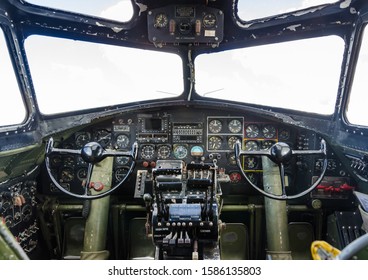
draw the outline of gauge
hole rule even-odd
[[[211,133],[219,133],[222,129],[222,122],[220,120],[214,119],[210,121],[208,125],[208,128]]]
[[[254,151],[258,150],[258,143],[256,141],[250,140],[252,141],[247,141],[245,145],[245,150],[248,151]]]
[[[166,159],[169,158],[169,157],[171,153],[171,147],[168,145],[162,145],[158,147],[158,152],[157,150],[158,157],[162,159]]]
[[[195,157],[199,157],[203,156],[204,152],[203,148],[200,146],[193,146],[191,149],[191,156]]]
[[[228,141],[228,145],[229,149],[234,149],[235,143],[239,140],[240,142],[240,138],[235,136],[231,136],[230,138],[229,136],[227,143]]]
[[[229,164],[234,165],[236,165],[236,160],[235,153],[230,153],[228,156],[228,158]]]
[[[176,159],[184,159],[188,154],[188,150],[186,146],[182,145],[177,145],[176,147],[175,145],[173,152]]]
[[[114,173],[116,181],[120,181],[124,179],[127,176],[128,170],[127,168],[121,167],[123,168],[119,168],[115,170],[115,175]]]
[[[168,24],[168,19],[167,15],[163,13],[160,13],[156,15],[154,22],[154,26],[157,28],[163,28],[167,26]]]
[[[94,139],[104,147],[106,147],[110,144],[111,140],[111,132],[105,129],[100,129],[95,132]]]
[[[77,148],[81,148],[91,140],[91,136],[90,133],[86,132],[81,132],[83,133],[76,134],[75,143]]]
[[[276,128],[272,125],[267,125],[263,127],[262,132],[264,137],[269,139],[271,138],[275,138],[276,136]]]
[[[289,139],[290,135],[290,134],[289,130],[285,129],[281,129],[279,132],[279,137],[281,140],[285,140]]]
[[[77,173],[77,178],[81,181],[85,180],[87,177],[87,172],[88,174],[87,168],[82,168],[78,170]]]
[[[232,172],[229,174],[230,180],[230,182],[233,183],[238,183],[240,182],[242,178],[239,172]]]
[[[60,165],[62,161],[61,156],[59,155],[52,155],[50,158],[50,162],[53,168],[54,167],[60,166]]]
[[[242,125],[241,121],[237,119],[234,119],[230,121],[228,125],[228,128],[231,133],[239,133],[242,129]]]
[[[61,170],[60,181],[64,183],[71,182],[74,178],[74,172],[72,168],[65,167]]]
[[[66,165],[73,166],[75,162],[74,156],[66,156],[64,157],[63,158],[63,163]]]
[[[154,157],[155,149],[153,145],[144,145],[146,146],[142,146],[141,155],[142,158],[148,160],[153,158]]]
[[[268,140],[264,141],[263,141],[261,145],[261,149],[263,150],[267,150],[271,148],[274,143],[274,141]]]
[[[254,173],[250,172],[246,174],[248,175],[247,176],[250,181],[254,184],[256,184],[258,180],[257,175]]]
[[[245,157],[245,168],[248,169],[255,169],[257,166],[258,160],[254,157]]]
[[[246,130],[246,136],[249,138],[255,138],[259,136],[259,133],[260,131],[258,126],[254,124],[251,124],[247,126],[245,130]]]
[[[128,147],[130,140],[128,136],[124,134],[121,134],[116,137],[116,144],[117,148],[122,149],[124,149]]]
[[[222,144],[222,138],[218,136],[211,136],[208,140],[208,150],[219,150],[221,148]]]
[[[116,163],[120,165],[126,165],[128,164],[130,160],[129,157],[121,156],[117,157],[116,158]]]
[[[204,15],[203,19],[203,23],[204,27],[209,28],[214,28],[216,25],[217,20],[215,15],[211,13]]]

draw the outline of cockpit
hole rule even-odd
[[[295,1],[294,5],[264,1],[257,3],[247,0],[158,1],[130,0],[83,3],[79,1],[5,0],[0,3],[0,89],[1,93],[0,141],[0,259],[71,260],[263,260],[367,259],[368,231],[368,148],[366,144],[368,119],[364,107],[368,45],[365,26],[368,20],[368,4],[363,0],[320,1]]]

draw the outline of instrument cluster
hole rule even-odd
[[[174,109],[164,112],[153,112],[137,114],[123,114],[118,117],[83,129],[56,143],[58,147],[68,149],[80,149],[87,143],[92,141],[99,142],[105,149],[130,150],[134,142],[138,143],[138,157],[136,163],[136,170],[145,170],[149,173],[151,169],[156,167],[157,161],[168,160],[183,160],[186,164],[193,163],[216,163],[221,171],[229,175],[231,184],[243,184],[244,182],[236,164],[234,152],[234,146],[237,141],[241,141],[243,149],[250,150],[268,149],[275,143],[279,141],[287,142],[291,147],[299,149],[297,145],[297,131],[285,125],[265,120],[255,117],[232,114],[231,112],[218,112],[214,110],[189,110],[185,108]],[[79,155],[69,155],[53,154],[50,158],[51,169],[60,184],[68,190],[75,190],[82,193],[87,175],[88,165]],[[243,168],[255,182],[261,180],[262,168],[261,158],[254,156],[248,156],[241,159]],[[128,157],[115,157],[113,165],[113,184],[117,183],[125,177],[132,162]],[[55,186],[49,181],[48,192],[59,192]]]

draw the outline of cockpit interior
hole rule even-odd
[[[368,84],[365,74],[368,67],[368,3],[363,0],[350,0],[286,1],[215,0],[159,1],[134,0],[83,1],[4,0],[0,4],[0,225],[0,259],[70,260],[297,260],[368,259],[368,117],[364,100]]]

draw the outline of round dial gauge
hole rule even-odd
[[[203,17],[203,23],[204,27],[209,28],[214,28],[216,25],[217,20],[215,15],[211,13],[207,14]]]
[[[121,134],[117,136],[116,141],[116,146],[121,149],[124,149],[128,147],[130,140],[128,136],[124,134]]]
[[[240,142],[240,138],[235,136],[232,136],[228,138],[228,145],[229,149],[234,149],[235,144],[237,141],[238,139]]]
[[[108,130],[104,129],[100,129],[95,132],[94,139],[104,147],[108,146],[110,144],[111,138],[111,134]]]
[[[220,149],[222,145],[222,141],[221,137],[215,136],[211,136],[208,140],[208,150],[218,150]]]
[[[142,147],[141,153],[141,157],[144,159],[149,160],[147,159],[152,159],[154,157],[155,149],[153,145],[146,145]]]
[[[82,168],[78,170],[77,173],[77,178],[81,181],[85,180],[87,178],[87,174],[88,172],[86,168]]]
[[[270,140],[265,140],[267,141],[263,141],[261,145],[261,149],[263,150],[267,150],[271,148],[271,147],[274,143],[274,141]]]
[[[187,154],[188,156],[188,151],[187,147],[186,147],[182,145],[179,145],[175,147],[174,148],[173,152],[176,159],[182,159],[186,158]]]
[[[191,149],[191,153],[190,151],[191,156],[195,157],[199,157],[203,156],[204,152],[203,148],[200,146],[193,146]]]
[[[90,133],[84,132],[82,133],[81,133],[77,135],[76,134],[75,143],[77,148],[81,148],[90,141],[91,138]]]
[[[245,160],[245,165],[246,169],[255,169],[257,166],[258,161],[257,160],[255,157],[246,157]]]
[[[230,153],[228,156],[228,158],[229,164],[234,165],[236,165],[236,160],[235,153]]]
[[[120,165],[126,165],[128,164],[130,160],[129,157],[121,156],[117,157],[116,158],[116,163]]]
[[[211,133],[219,133],[222,129],[222,122],[220,120],[214,119],[215,120],[211,120],[208,125],[208,128]]]
[[[264,137],[267,138],[275,138],[276,136],[276,128],[272,125],[267,125],[263,127],[262,132]]]
[[[62,169],[60,175],[60,182],[65,183],[71,182],[74,178],[74,174],[73,169],[66,167]]]
[[[237,119],[234,119],[230,121],[228,125],[228,128],[231,133],[239,133],[242,129],[242,125],[241,121]]]
[[[251,124],[247,126],[245,130],[246,132],[246,136],[250,138],[255,138],[259,136],[260,131],[258,126],[254,124]]]
[[[160,13],[156,15],[154,22],[154,26],[157,28],[163,28],[167,26],[168,24],[168,20],[169,22],[167,15],[163,13]]]
[[[238,183],[240,182],[242,177],[241,177],[240,173],[236,172],[233,172],[229,174],[231,184],[232,183]]]
[[[245,150],[248,151],[253,151],[258,150],[258,143],[255,141],[247,141],[245,145]]]
[[[279,138],[283,140],[285,140],[289,139],[290,135],[290,134],[289,130],[285,129],[283,129],[279,131]]]
[[[171,151],[171,147],[168,145],[161,145],[163,146],[159,146],[157,153],[158,153],[158,157],[162,159],[166,159],[169,158]]]
[[[117,170],[116,168],[115,175],[114,173],[116,181],[120,181],[124,179],[126,176],[128,172],[128,169],[126,168],[118,168]]]

